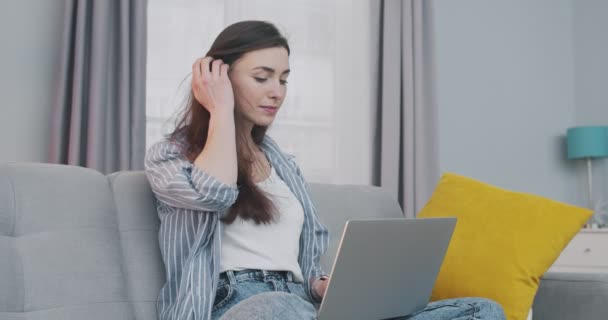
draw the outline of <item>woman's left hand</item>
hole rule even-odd
[[[315,280],[312,287],[318,297],[322,299],[324,296],[329,281],[329,277],[322,277]]]

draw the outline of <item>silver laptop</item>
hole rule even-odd
[[[402,219],[365,220],[350,220],[346,223],[338,249],[325,295],[319,310],[318,320],[348,319],[353,320],[378,320],[410,315],[422,309],[427,305],[442,262],[456,224],[456,218]]]

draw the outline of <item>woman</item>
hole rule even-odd
[[[243,21],[230,26],[221,32],[204,58],[197,59],[192,66],[192,89],[187,107],[174,132],[166,139],[152,146],[146,157],[146,174],[157,199],[160,221],[159,241],[166,270],[167,280],[159,295],[157,308],[159,319],[315,319],[316,309],[324,296],[328,277],[319,264],[319,259],[328,246],[328,231],[320,222],[297,164],[266,134],[285,98],[289,64],[290,49],[287,41],[271,23],[257,21]],[[477,299],[465,299],[434,303],[410,319],[503,319],[501,308],[491,301]]]

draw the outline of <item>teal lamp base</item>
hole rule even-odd
[[[598,228],[601,223],[598,215],[600,212],[593,200],[592,161],[591,159],[608,157],[608,126],[582,126],[567,129],[567,147],[568,159],[585,159],[587,164],[587,175],[588,207],[595,212],[585,227],[589,228]]]
[[[593,214],[584,227],[586,228],[597,229],[599,225],[596,220],[596,213],[594,204],[593,199],[593,192],[592,169],[592,165],[591,158],[587,156],[586,160],[587,166],[587,175],[588,207],[589,209],[593,210]]]

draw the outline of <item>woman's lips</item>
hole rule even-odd
[[[278,111],[278,107],[264,106],[260,106],[264,111],[266,113],[270,114],[274,114]]]

